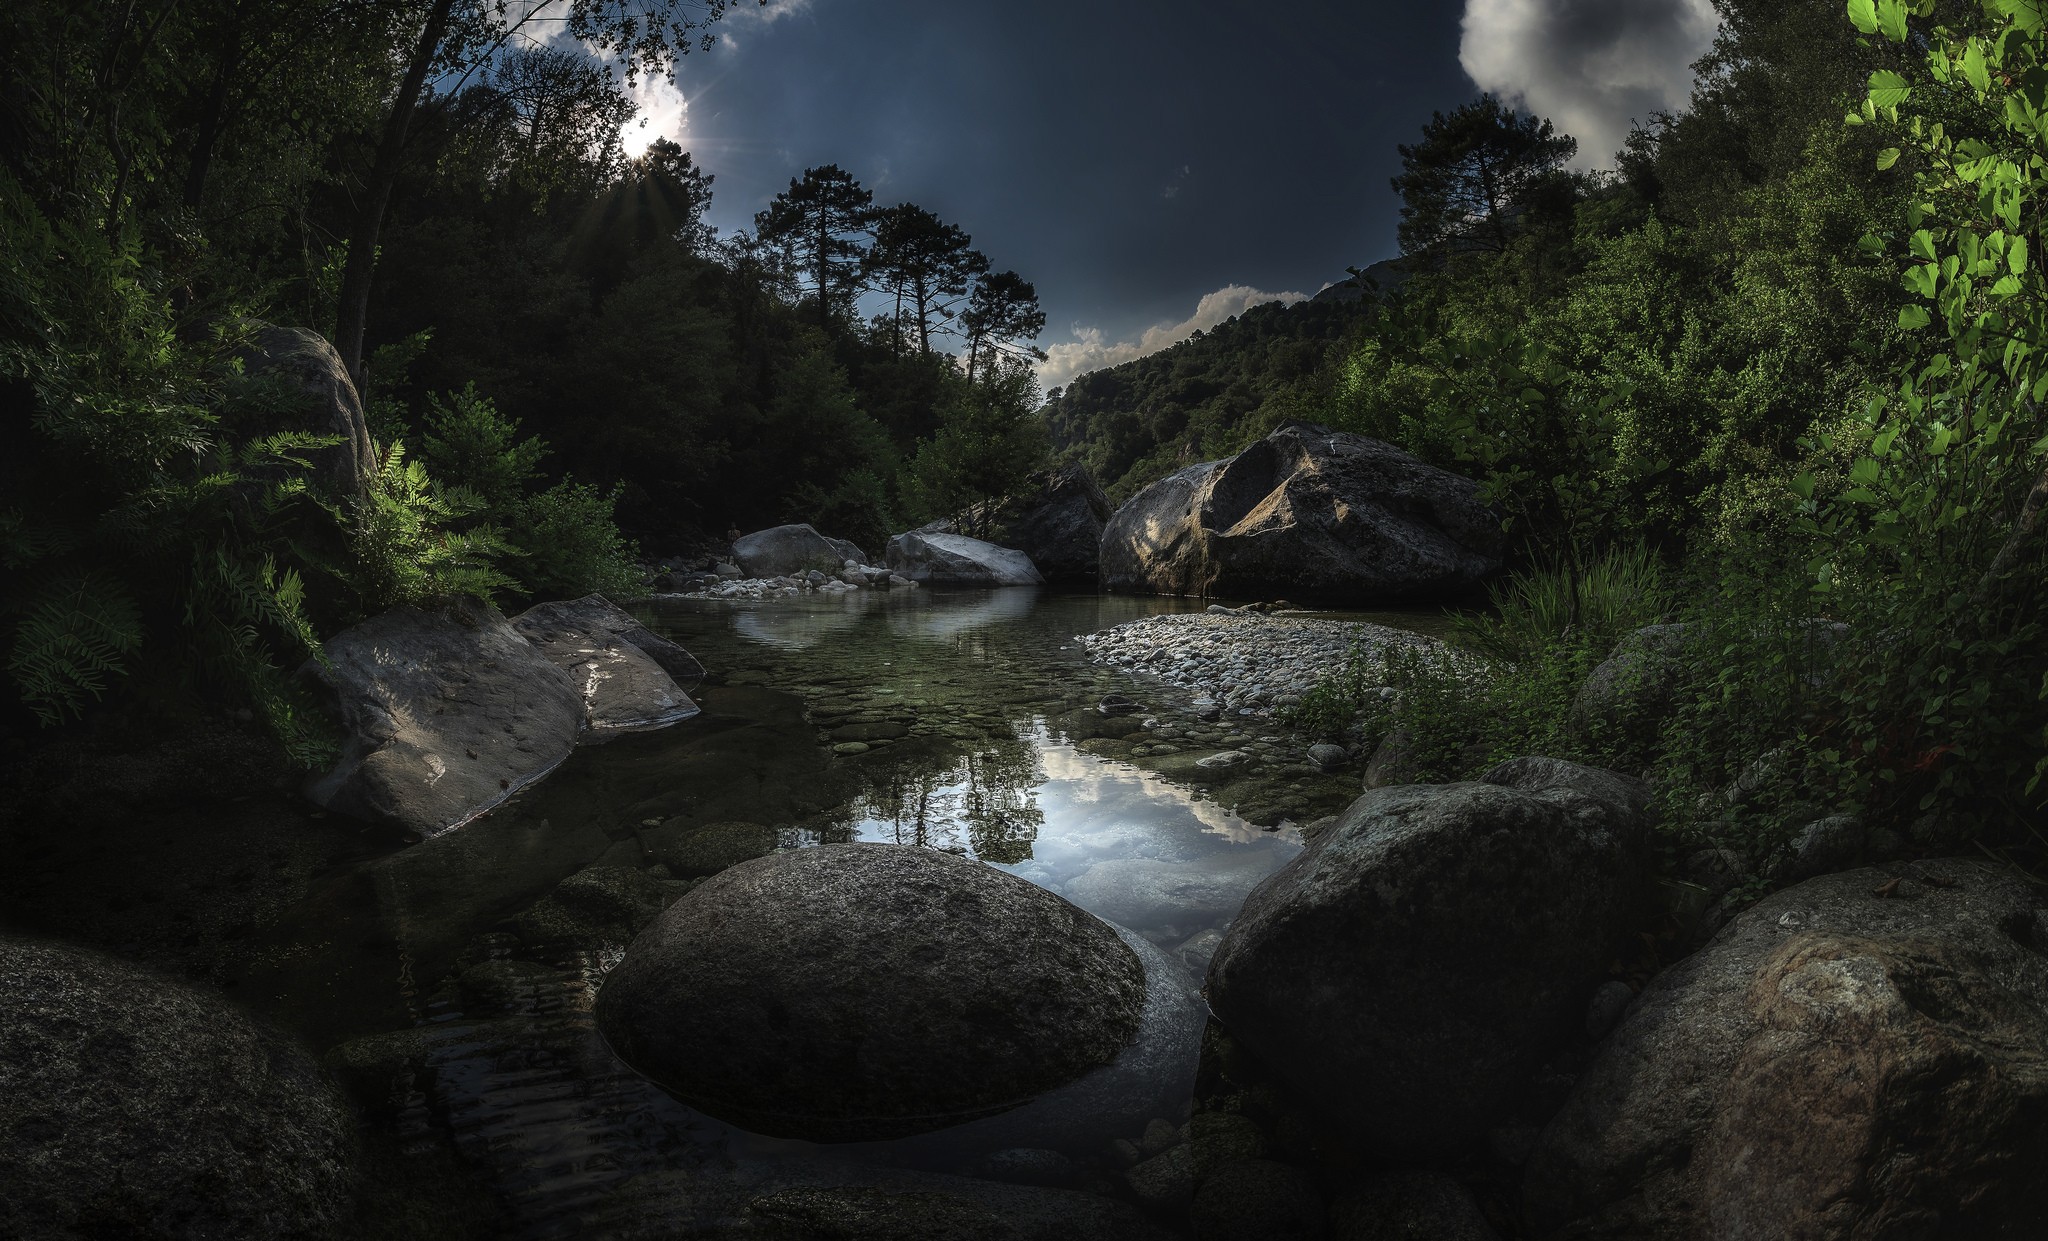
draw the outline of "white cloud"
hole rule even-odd
[[[1200,330],[1207,330],[1255,306],[1273,302],[1291,304],[1305,299],[1300,292],[1265,292],[1246,285],[1231,285],[1203,295],[1193,315],[1181,321],[1150,326],[1135,340],[1111,342],[1100,327],[1076,325],[1071,329],[1074,340],[1048,346],[1048,360],[1040,365],[1038,373],[1042,387],[1063,386],[1079,374],[1127,362],[1166,349]]]
[[[688,149],[691,145],[687,135],[688,101],[679,87],[664,74],[643,75],[625,90],[638,109],[636,117],[628,121],[620,136],[627,155],[636,155],[650,147],[657,138],[668,138]]]
[[[1709,49],[1719,22],[1710,0],[1467,0],[1462,25],[1460,64],[1479,87],[1549,119],[1579,141],[1577,168],[1608,167],[1634,122],[1647,122],[1652,112],[1681,109],[1689,100],[1692,80],[1691,64]]]

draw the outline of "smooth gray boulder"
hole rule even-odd
[[[728,1122],[775,1136],[843,1142],[909,1136],[1009,1110],[1113,1060],[1138,1030],[1146,993],[1144,969],[1111,927],[1040,887],[977,862],[915,847],[857,843],[784,852],[734,866],[703,882],[642,933],[604,984],[595,1007],[600,1028],[623,1059],[687,1103]]]
[[[1480,500],[1478,483],[1432,467],[1381,441],[1309,424],[1289,424],[1232,458],[1187,467],[1145,489],[1117,511],[1103,531],[1100,579],[1110,591],[1257,599],[1280,595],[1309,602],[1358,604],[1466,594],[1498,570],[1505,541],[1498,522]]]
[[[847,551],[859,552],[853,545],[828,539],[807,523],[780,526],[744,535],[733,544],[734,558],[746,577],[760,579],[801,575],[811,570],[832,573],[842,569],[846,559],[862,559],[857,555],[848,555]]]
[[[1531,792],[1479,782],[1370,791],[1251,894],[1209,967],[1208,994],[1217,1018],[1299,1097],[1347,1127],[1363,1149],[1391,1159],[1454,1153],[1475,1144],[1512,1106],[1536,1069],[1579,1031],[1589,999],[1635,923],[1644,866],[1641,820],[1610,802],[1559,781]]]
[[[961,535],[912,531],[893,537],[887,546],[885,560],[887,567],[913,581],[926,584],[996,586],[1041,585],[1044,580],[1025,553]]]
[[[0,1236],[40,1241],[115,1237],[168,1240],[199,1237],[229,1241],[341,1238],[352,1221],[357,1183],[354,1117],[308,1054],[219,999],[129,963],[69,945],[0,936],[0,1231]]]
[[[305,795],[328,810],[430,836],[464,825],[558,766],[570,754],[584,725],[585,703],[578,686],[491,607],[464,600],[433,611],[403,606],[359,624],[326,642],[327,664],[307,666],[334,694],[344,730],[343,751],[332,770],[307,782]]]
[[[377,468],[377,456],[359,395],[336,350],[327,340],[310,329],[259,326],[241,356],[245,375],[253,380],[277,382],[303,396],[308,411],[302,429],[315,434],[338,437],[337,446],[310,450],[306,455],[327,487],[337,495],[352,496],[364,493]]]
[[[1095,583],[1099,577],[1102,534],[1114,510],[1087,467],[1076,464],[1041,473],[1026,488],[1005,497],[919,528],[918,533],[966,534],[1024,552],[1048,583]]]
[[[699,709],[668,672],[667,666],[703,671],[685,651],[650,632],[600,594],[576,600],[541,603],[512,619],[511,626],[575,683],[584,703],[585,725],[593,741],[619,734],[663,728],[699,714]]]
[[[2048,1232],[2048,1029],[2048,925],[2041,893],[2018,874],[1978,859],[1950,859],[1824,875],[1767,898],[1733,920],[1707,947],[1660,973],[1641,993],[1545,1132],[1527,1167],[1523,1201],[1533,1234],[1660,1239],[1800,1237],[1820,1240],[1888,1237],[2022,1238]]]

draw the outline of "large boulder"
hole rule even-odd
[[[887,546],[885,560],[888,568],[915,582],[934,584],[993,586],[1037,585],[1045,581],[1025,553],[961,535],[912,531],[893,537]]]
[[[1546,1131],[1528,1167],[1524,1202],[1536,1235],[1613,1238],[2014,1238],[2048,1236],[2048,1007],[2048,923],[2040,894],[2020,876],[1976,859],[1955,859],[1826,875],[1771,896],[1735,919],[1708,947],[1663,972],[1643,991]]]
[[[853,545],[824,537],[810,524],[789,524],[743,535],[733,545],[734,558],[747,577],[759,579],[798,575],[813,570],[832,573],[841,569],[847,559],[862,559]]]
[[[0,937],[0,1164],[0,1236],[33,1240],[105,1238],[313,1239],[344,1236],[355,1206],[354,1119],[332,1086],[298,1047],[259,1027],[223,1001],[133,965],[82,948]]]
[[[680,648],[650,632],[600,594],[579,599],[538,604],[512,620],[512,627],[573,681],[583,698],[586,728],[598,741],[618,733],[655,730],[698,715],[699,709],[668,672],[668,666],[701,671],[695,660]]]
[[[974,533],[1000,545],[1023,551],[1048,582],[1096,584],[1099,576],[1101,538],[1114,509],[1085,466],[1071,465],[1037,475],[1029,486],[1002,499],[920,528],[919,533]]]
[[[1042,888],[980,863],[917,847],[859,844],[789,851],[733,866],[701,884],[640,935],[602,987],[595,1010],[601,1029],[622,1058],[694,1107],[758,1132],[830,1142],[901,1137],[1008,1110],[1114,1059],[1138,1030],[1146,989],[1140,961],[1109,926]]]
[[[305,402],[304,431],[338,438],[339,444],[306,453],[322,481],[337,495],[356,495],[365,490],[376,471],[376,454],[359,395],[334,346],[312,330],[264,325],[258,328],[241,356],[245,375],[255,380],[275,382]]]
[[[584,725],[586,709],[581,689],[494,609],[474,602],[458,602],[434,611],[402,606],[342,632],[326,643],[327,663],[308,666],[333,691],[344,729],[343,751],[332,770],[309,781],[305,791],[310,800],[333,811],[431,836],[461,826],[496,806],[520,788],[544,776],[570,754]]]
[[[1683,623],[1649,625],[1624,636],[1590,674],[1575,697],[1567,721],[1576,736],[1615,744],[1633,736],[1653,736],[1677,705],[1677,695],[1683,670],[1681,661],[1688,644],[1697,640],[1696,627]]]
[[[1116,512],[1102,535],[1102,585],[1111,591],[1246,598],[1286,597],[1306,601],[1359,604],[1464,594],[1497,570],[1504,543],[1498,520],[1480,501],[1478,483],[1432,467],[1381,441],[1307,424],[1290,424],[1230,459],[1190,466],[1146,488]]]
[[[1604,773],[1559,763],[1519,774],[1520,788],[1488,783],[1395,787],[1369,792],[1250,895],[1211,963],[1207,989],[1217,1018],[1301,1098],[1324,1108],[1370,1152],[1401,1158],[1457,1152],[1480,1139],[1515,1103],[1533,1073],[1580,1029],[1588,1002],[1634,923],[1643,872],[1641,821]]]

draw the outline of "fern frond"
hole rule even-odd
[[[90,571],[62,576],[34,595],[16,629],[8,661],[9,672],[24,701],[46,727],[83,713],[88,698],[96,700],[104,694],[109,681],[127,674],[128,660],[142,645],[143,627],[139,608],[121,583],[108,574]]]

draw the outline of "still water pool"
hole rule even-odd
[[[1199,606],[1176,600],[1065,595],[1016,588],[996,591],[902,591],[748,603],[664,598],[641,606],[642,618],[692,651],[710,672],[696,720],[587,749],[505,808],[459,831],[348,863],[254,945],[238,993],[318,1046],[372,1113],[373,1137],[404,1168],[426,1159],[480,1190],[511,1235],[564,1236],[711,1226],[773,1187],[845,1181],[853,1164],[983,1175],[1018,1145],[1065,1162],[1077,1186],[1123,1193],[1103,1150],[1157,1121],[1178,1125],[1190,1099],[1200,1030],[1166,1031],[1140,1065],[1144,1113],[1094,1114],[1085,1090],[937,1136],[849,1148],[767,1139],[680,1105],[619,1062],[590,1021],[591,999],[631,938],[630,919],[606,919],[634,891],[668,889],[760,852],[850,840],[937,848],[980,859],[1057,892],[1141,939],[1162,983],[1189,995],[1247,892],[1301,849],[1296,826],[1355,797],[1356,774],[1322,775],[1304,761],[1305,741],[1261,716],[1203,720],[1192,692],[1088,662],[1075,637],[1124,621]],[[1171,762],[1126,757],[1148,720],[1170,727],[1179,743]],[[1192,758],[1227,748],[1249,757],[1213,782],[1192,776]],[[1137,700],[1138,713],[1108,717],[1095,704],[1111,692]]]

